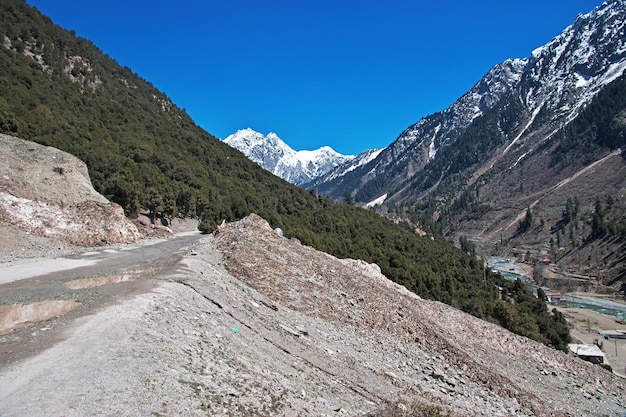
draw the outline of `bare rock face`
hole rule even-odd
[[[104,243],[118,243],[136,241],[141,235],[135,225],[126,218],[120,206],[110,202],[103,196],[94,190],[85,164],[74,156],[56,149],[6,135],[0,135],[0,222],[11,225],[13,229],[35,236],[48,237],[63,241],[73,245],[96,245]]]
[[[77,204],[87,201],[94,201],[102,203],[109,203],[107,199],[93,189],[86,165],[76,157],[52,147],[48,147],[14,137],[0,134],[0,191],[30,200],[41,201],[59,206]]]

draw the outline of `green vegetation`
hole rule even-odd
[[[602,200],[598,195],[593,205],[593,209],[589,212],[581,212],[580,205],[578,197],[572,198],[568,196],[561,218],[556,224],[551,227],[551,232],[556,233],[558,246],[560,246],[560,232],[569,224],[570,238],[574,231],[580,228],[579,221],[583,216],[589,219],[587,222],[590,227],[588,235],[584,237],[585,242],[588,243],[606,238],[610,239],[614,238],[623,239],[626,237],[626,224],[622,221],[624,217],[623,210],[620,205],[616,206],[616,198],[611,195],[606,197],[606,204],[602,204]]]
[[[580,208],[580,204],[578,199],[576,196],[572,201],[572,197],[568,197],[567,199],[565,208],[562,215],[563,223],[567,224],[572,221],[575,221],[578,217]]]
[[[359,258],[379,265],[386,276],[424,297],[448,303],[482,318],[495,320],[511,330],[562,348],[570,335],[562,332],[565,322],[540,308],[529,290],[485,269],[473,254],[464,253],[437,235],[419,237],[406,222],[399,225],[372,212],[354,207],[346,194],[348,204],[338,203],[282,181],[195,125],[188,115],[149,83],[103,54],[89,41],[77,38],[59,27],[20,0],[5,0],[0,7],[1,35],[5,42],[0,48],[0,131],[70,152],[86,162],[95,188],[111,200],[120,204],[129,216],[135,216],[142,207],[153,217],[189,216],[201,219],[200,229],[209,232],[222,220],[235,221],[255,211],[273,226],[282,228],[286,235],[299,238],[303,243],[339,257]],[[482,151],[477,148],[468,153],[472,159],[461,163],[473,163]]]
[[[603,236],[607,233],[606,214],[605,210],[599,198],[597,198],[595,202],[594,211],[592,217],[592,227],[591,238],[598,238]]]
[[[526,232],[531,228],[533,221],[533,216],[530,207],[528,207],[526,211],[526,213],[523,219],[519,222],[517,231],[521,234]]]
[[[548,313],[546,305],[547,297],[540,287],[537,296],[518,290],[525,285],[519,279],[513,283],[513,288],[509,287],[502,293],[503,299],[498,301],[494,309],[494,316],[503,327],[516,328],[518,333],[536,340],[541,340],[546,344],[551,345],[558,349],[567,351],[567,345],[571,340],[568,328],[562,313],[555,309]],[[532,317],[542,317],[536,321]],[[513,310],[512,305],[518,307]]]

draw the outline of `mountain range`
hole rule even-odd
[[[438,193],[440,185],[447,185],[447,179],[460,173],[463,179],[453,182],[466,186],[487,178],[489,172],[502,168],[536,164],[540,148],[554,154],[556,148],[563,148],[555,135],[572,122],[600,91],[612,82],[620,78],[626,66],[626,53],[624,24],[625,6],[623,1],[609,1],[588,14],[578,16],[575,22],[547,44],[531,52],[529,57],[510,59],[494,67],[466,93],[444,111],[424,118],[410,126],[369,164],[348,175],[330,174],[315,181],[317,188],[324,194],[339,198],[347,191],[353,193],[356,201],[366,203],[386,194],[388,201],[398,204],[410,203]],[[583,161],[565,161],[558,168],[587,165],[623,143],[618,140],[597,149]]]
[[[296,151],[286,144],[279,136],[272,132],[265,135],[248,128],[238,131],[224,139],[224,142],[240,151],[250,159],[269,171],[281,178],[296,185],[301,185],[309,182],[323,175],[336,166],[354,159],[354,155],[343,155],[335,151],[328,145],[315,150],[304,150]]]
[[[624,253],[625,226],[623,218],[626,208],[624,201],[626,169],[622,152],[626,143],[626,80],[623,73],[626,68],[626,3],[622,0],[609,0],[589,13],[581,15],[559,35],[524,58],[511,58],[495,66],[467,92],[445,110],[423,118],[407,128],[386,148],[369,154],[372,158],[357,166],[352,159],[302,186],[340,201],[348,195],[360,206],[377,208],[377,212],[396,218],[420,217],[421,224],[432,222],[447,236],[458,242],[467,239],[479,253],[518,256],[520,260],[533,262],[554,257],[569,268],[594,281],[602,274],[606,283],[614,283],[626,278],[624,259],[619,256],[601,255],[588,243],[601,237],[605,248],[598,252]],[[564,214],[567,203],[576,200],[580,211],[574,222]],[[518,226],[527,215],[535,215],[528,228]],[[606,211],[602,221],[593,220]],[[589,258],[598,260],[590,263],[582,261]]]
[[[396,204],[410,203],[437,192],[436,183],[458,173],[473,178],[462,185],[470,185],[501,165],[533,164],[539,147],[564,148],[553,137],[573,121],[601,90],[622,76],[626,63],[623,1],[609,1],[588,14],[578,16],[575,22],[547,44],[532,51],[527,58],[513,58],[495,66],[471,89],[445,110],[426,117],[404,130],[398,138],[385,149],[367,150],[356,159],[351,156],[332,158],[323,153],[328,147],[298,155],[298,162],[292,162],[294,151],[274,134],[264,136],[249,129],[239,131],[225,140],[264,168],[293,183],[318,190],[322,194],[341,199],[347,192],[353,194],[356,201],[363,204],[390,202]],[[599,153],[580,161],[565,161],[565,165],[587,165],[624,143],[618,139],[610,143],[601,143],[605,149],[593,149]],[[320,159],[322,163],[311,162]]]

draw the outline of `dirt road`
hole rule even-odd
[[[86,251],[69,257],[50,259],[22,260],[16,263],[0,265],[0,367],[41,351],[60,339],[62,328],[78,318],[126,297],[146,292],[154,286],[154,278],[163,273],[170,273],[181,267],[179,261],[191,245],[201,238],[199,234],[176,237],[168,240],[145,242],[141,244],[118,245]]]

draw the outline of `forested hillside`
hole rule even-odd
[[[386,276],[424,297],[443,301],[480,317],[493,320],[512,330],[561,349],[570,338],[562,316],[548,312],[542,300],[536,298],[522,285],[504,280],[501,276],[486,272],[474,256],[460,251],[438,236],[419,237],[409,226],[398,225],[371,212],[346,204],[339,204],[291,185],[272,175],[194,124],[188,115],[148,82],[105,55],[89,41],[77,38],[20,0],[4,0],[0,6],[2,46],[0,52],[0,132],[56,147],[76,155],[87,163],[95,188],[111,200],[119,203],[131,218],[144,208],[154,215],[199,217],[203,229],[209,231],[222,220],[233,221],[255,211],[275,227],[281,227],[287,236],[296,237],[306,244],[340,257],[360,258],[378,264]]]

